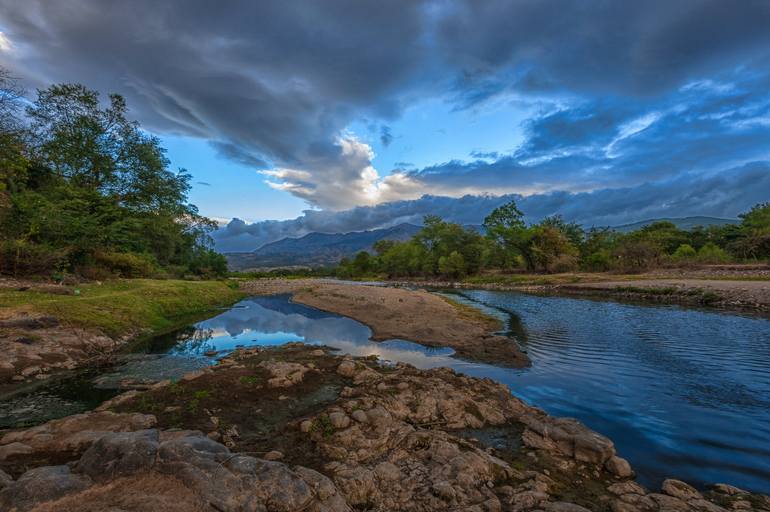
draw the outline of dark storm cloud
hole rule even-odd
[[[170,0],[166,2],[101,0],[7,0],[0,5],[0,29],[13,45],[14,51],[0,51],[0,62],[35,87],[63,81],[80,81],[95,89],[125,93],[136,118],[159,134],[183,134],[207,139],[222,155],[260,170],[278,168],[269,175],[274,185],[325,209],[347,209],[351,206],[430,193],[441,195],[520,192],[552,202],[563,196],[579,202],[580,192],[640,189],[674,182],[682,206],[692,186],[731,175],[733,169],[762,168],[768,157],[768,77],[770,65],[770,1],[656,0],[645,2],[614,2],[575,0],[423,1],[368,2],[348,0],[315,2]],[[523,104],[543,106],[525,125],[525,141],[512,155],[470,155],[477,161],[456,161],[407,172],[376,194],[378,179],[366,145],[340,141],[351,122],[367,119],[380,128],[380,140],[385,147],[393,140],[389,127],[405,108],[424,98],[449,97],[450,108],[465,109],[508,94]],[[337,223],[337,214],[314,213],[301,222]],[[281,223],[260,227],[271,233],[285,229]],[[727,187],[748,186],[746,181],[734,180]],[[735,190],[736,197],[747,198],[746,191]]]
[[[547,2],[532,0],[512,1],[502,0],[479,2],[468,0],[453,3],[452,14],[441,19],[438,33],[442,51],[452,63],[463,71],[457,82],[458,94],[473,103],[513,86],[525,90],[651,95],[676,87],[694,76],[705,75],[767,56],[769,41],[770,2],[754,0],[738,3],[719,0],[656,0],[644,2],[587,2],[583,0],[562,0]]]

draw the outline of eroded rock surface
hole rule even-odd
[[[220,511],[464,511],[629,512],[770,510],[769,498],[722,484],[704,493],[678,480],[667,480],[659,492],[651,492],[633,481],[633,468],[617,454],[611,441],[572,419],[554,418],[512,396],[506,387],[489,380],[466,377],[448,369],[418,370],[408,365],[382,365],[371,359],[336,358],[319,349],[293,344],[276,349],[239,351],[202,376],[133,393],[111,404],[121,412],[105,411],[78,416],[2,437],[5,448],[17,443],[29,449],[17,458],[32,457],[40,449],[77,446],[70,459],[0,476],[0,510],[41,512],[109,510]],[[306,399],[324,389],[314,404]],[[227,439],[228,447],[217,441]]]

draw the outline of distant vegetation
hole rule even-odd
[[[55,85],[39,91],[33,104],[22,104],[21,91],[12,77],[0,69],[0,273],[17,276],[43,275],[62,280],[69,273],[96,279],[115,277],[162,277],[196,275],[221,275],[227,271],[225,258],[213,250],[208,234],[215,226],[212,221],[199,215],[196,207],[187,201],[190,176],[185,170],[172,171],[159,140],[143,131],[137,123],[128,119],[126,102],[114,93],[103,103],[96,92],[75,84]]]
[[[374,245],[374,254],[363,251],[351,259],[342,259],[336,271],[338,277],[355,277],[384,274],[390,277],[440,277],[456,279],[486,270],[519,271],[546,273],[577,271],[603,271],[638,272],[666,265],[716,264],[738,261],[766,261],[770,256],[770,203],[759,204],[740,216],[740,224],[715,225],[684,230],[667,221],[655,222],[634,231],[623,233],[606,228],[585,229],[579,224],[567,222],[559,215],[548,217],[536,224],[526,225],[514,200],[490,212],[483,223],[485,234],[432,216],[425,217],[424,226],[411,240],[403,242],[381,240]]]

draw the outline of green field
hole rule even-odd
[[[190,321],[217,307],[231,304],[244,296],[243,292],[239,291],[236,283],[223,281],[194,281],[137,279],[108,281],[102,284],[89,284],[67,290],[68,294],[48,293],[48,291],[0,289],[0,308],[16,308],[55,316],[64,324],[90,329],[97,329],[112,337],[134,334],[150,331],[157,332],[167,331]]]

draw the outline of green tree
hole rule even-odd
[[[441,275],[453,278],[459,278],[465,275],[466,267],[466,263],[461,253],[454,251],[447,256],[441,256],[439,259],[439,271]]]

